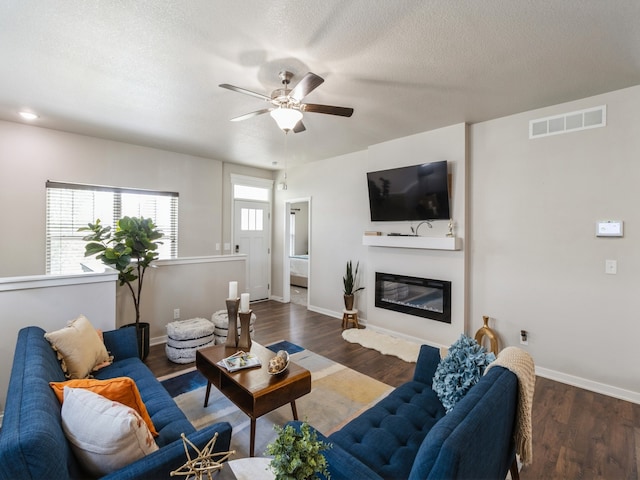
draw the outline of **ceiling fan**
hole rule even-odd
[[[275,90],[268,96],[229,84],[219,84],[220,87],[259,98],[273,104],[268,108],[262,109],[233,118],[230,121],[241,121],[269,112],[280,128],[287,133],[292,130],[295,134],[306,130],[302,120],[303,112],[310,112],[349,117],[354,113],[353,108],[305,103],[301,103],[304,98],[324,82],[323,78],[310,72],[305,75],[293,88],[288,88],[294,74],[288,71],[282,71],[278,74],[283,86]]]

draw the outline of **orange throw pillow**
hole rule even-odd
[[[115,378],[103,380],[93,379],[75,379],[62,382],[50,382],[50,385],[62,405],[64,398],[64,387],[87,389],[108,399],[125,405],[135,410],[143,419],[147,425],[153,436],[159,436],[149,415],[145,405],[141,398],[138,388],[133,379],[129,377],[115,377]]]

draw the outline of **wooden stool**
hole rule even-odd
[[[355,327],[356,328],[360,328],[358,322],[358,310],[356,309],[351,310],[343,309],[343,313],[342,328],[344,330],[349,326],[349,322],[353,322]]]

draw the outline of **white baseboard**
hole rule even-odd
[[[2,427],[3,419],[4,415],[4,411],[3,411],[1,412],[0,413],[0,430]]]
[[[342,319],[342,312],[336,312],[331,310],[325,309],[310,304],[307,306],[308,310],[325,315],[330,317]]]
[[[164,336],[154,337],[150,338],[150,345],[152,346],[160,344],[166,343],[167,339],[167,335],[162,335]]]
[[[566,384],[587,390],[634,403],[640,404],[640,393],[601,383],[564,373],[541,367],[536,367],[536,375]]]

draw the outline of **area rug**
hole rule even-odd
[[[307,421],[325,435],[333,432],[391,392],[392,387],[305,349],[291,355],[290,360],[311,371],[312,381],[312,392],[296,400],[299,419]],[[161,381],[190,421],[198,429],[216,422],[228,421],[233,427],[231,446],[236,452],[233,458],[242,458],[249,456],[250,422],[249,417],[244,414],[229,400],[214,387],[211,390],[208,408],[203,408],[206,386],[206,381],[197,370],[191,369],[172,378],[163,377]],[[257,419],[256,426],[255,456],[262,456],[268,444],[275,439],[274,425],[283,425],[292,419],[292,407],[288,404]]]
[[[290,355],[301,352],[304,348],[285,340],[279,341],[266,346],[267,348],[276,353],[281,350],[285,350]]]
[[[393,355],[407,362],[416,363],[421,345],[374,331],[369,329],[353,329],[347,329],[342,332],[342,337],[347,341],[351,343],[357,343],[366,348],[374,349],[385,355]]]

